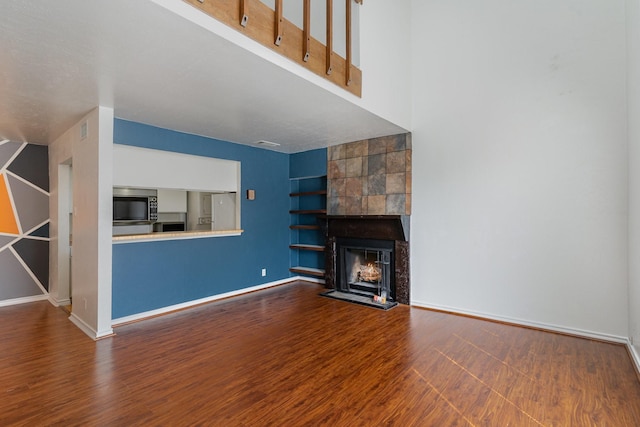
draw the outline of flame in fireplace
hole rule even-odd
[[[372,263],[368,263],[367,265],[362,265],[359,267],[358,276],[359,281],[374,283],[380,281],[382,274],[382,269],[378,267]]]

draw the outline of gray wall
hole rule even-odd
[[[20,298],[47,296],[49,281],[49,199],[48,148],[44,146],[8,141],[0,144],[0,305],[9,304]]]

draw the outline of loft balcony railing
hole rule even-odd
[[[357,8],[362,4],[362,0],[313,0],[289,0],[284,4],[283,0],[183,0],[205,13],[264,45],[359,97],[362,89],[362,72],[357,66],[359,59],[357,29],[359,15]]]

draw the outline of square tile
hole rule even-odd
[[[385,137],[379,138],[369,139],[368,148],[368,156],[385,153],[387,152],[387,147]]]
[[[354,196],[358,196],[358,197],[362,196],[363,184],[363,177],[358,177],[356,178],[346,178],[346,187],[344,195],[348,197]]]
[[[390,174],[386,175],[386,194],[405,194],[406,188],[405,173],[397,173],[395,174]]]
[[[329,215],[346,215],[346,197],[337,197],[339,198],[332,199],[328,201],[327,211]]]
[[[378,175],[386,173],[386,154],[379,154],[373,155],[368,156],[368,166],[367,175]]]
[[[346,160],[342,159],[343,160],[332,160],[328,162],[328,179],[332,179],[345,178],[346,176]]]
[[[333,198],[342,197],[346,196],[346,179],[333,179],[328,181],[328,194],[329,198]]]
[[[348,158],[362,157],[368,155],[368,140],[361,140],[363,141],[358,141],[346,144],[346,152],[345,157]]]
[[[344,143],[340,145],[332,146],[328,147],[328,151],[327,155],[329,161],[333,160],[337,160],[344,159],[345,157],[345,150]]]
[[[397,135],[386,137],[386,142],[387,152],[405,151],[406,147],[406,134],[401,134]]]
[[[372,175],[367,178],[367,189],[366,193],[368,196],[381,195],[386,194],[386,175]]]
[[[406,151],[394,151],[386,154],[386,173],[390,174],[395,173],[404,173],[406,170]]]
[[[405,194],[394,194],[386,196],[386,209],[385,213],[388,215],[404,215],[406,211],[406,198]]]
[[[346,215],[361,215],[362,213],[362,198],[360,197],[354,197],[348,196],[350,197],[346,197]]]
[[[353,158],[346,158],[346,177],[359,177],[363,175],[362,162],[362,157],[357,157]]]
[[[371,215],[384,215],[386,210],[386,195],[377,195],[375,196],[367,196],[367,210],[366,214]]]

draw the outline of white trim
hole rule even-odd
[[[11,299],[0,301],[0,307],[10,306],[15,305],[45,300],[49,299],[48,298],[48,294],[44,294],[42,295],[30,296]]]
[[[227,298],[243,294],[276,286],[298,280],[296,277],[292,277],[251,287],[241,289],[194,300],[136,314],[115,319],[112,320],[112,327],[118,326],[127,323],[142,320],[148,318],[199,305]],[[307,279],[299,279],[303,280]]]
[[[131,235],[113,236],[112,244],[124,244],[161,241],[174,240],[183,240],[203,238],[223,237],[234,236],[241,236],[244,230],[213,230],[211,231],[194,231],[170,233],[154,233],[147,235]]]
[[[20,239],[20,240],[25,239],[30,240],[41,241],[50,242],[51,240],[50,238],[46,238],[37,236],[31,236],[27,234],[24,234]]]
[[[112,328],[102,333],[97,332],[90,326],[75,314],[71,313],[69,320],[74,324],[88,336],[92,339],[95,340],[106,337],[114,335]]]
[[[628,343],[628,338],[620,336],[585,330],[573,328],[569,328],[545,323],[528,321],[521,319],[501,316],[461,309],[453,307],[430,304],[418,301],[411,301],[412,306],[443,311],[492,320],[523,326],[536,328],[538,329],[567,334],[581,337],[622,344]]]
[[[636,369],[639,374],[640,374],[640,354],[638,353],[638,349],[633,345],[632,345],[630,339],[629,341],[628,339],[626,344],[632,360],[635,364]]]
[[[59,300],[54,297],[50,294],[48,299],[51,304],[56,307],[65,306],[71,305],[71,300],[70,298],[62,299]]]

